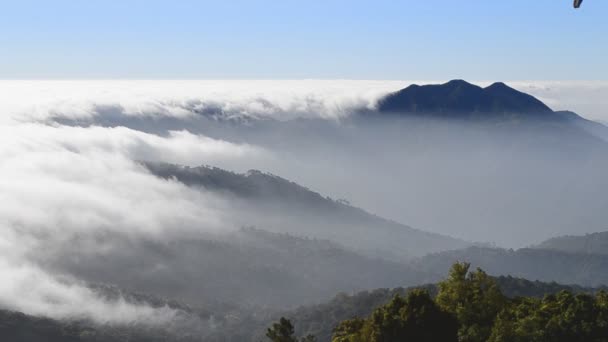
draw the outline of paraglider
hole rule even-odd
[[[574,8],[579,8],[583,1],[584,0],[574,0]]]

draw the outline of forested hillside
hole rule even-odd
[[[314,335],[319,342],[330,340],[335,328],[343,321],[357,317],[362,318],[369,316],[378,308],[390,302],[396,295],[405,298],[416,289],[424,289],[434,298],[441,290],[440,286],[433,284],[417,287],[386,289],[379,289],[351,294],[339,294],[330,301],[323,304],[302,307],[295,310],[271,311],[253,307],[248,309],[218,304],[190,308],[175,301],[169,301],[142,293],[133,293],[122,291],[112,287],[97,286],[97,290],[109,297],[121,295],[131,302],[147,302],[157,306],[169,305],[184,312],[183,321],[176,321],[174,325],[154,327],[143,325],[101,325],[85,320],[55,320],[25,315],[18,312],[0,311],[0,335],[16,342],[104,342],[117,341],[122,342],[167,341],[188,342],[203,341],[224,342],[261,341],[265,340],[266,329],[281,316],[288,317],[295,326],[294,335],[303,337]],[[535,303],[533,297],[538,299],[564,291],[575,294],[596,294],[600,289],[529,281],[521,278],[505,277],[487,278],[486,282],[495,282],[506,298],[527,297],[526,303]],[[513,298],[513,303],[519,302]]]
[[[319,305],[302,307],[296,310],[282,313],[282,315],[291,319],[295,324],[296,334],[300,336],[313,335],[317,337],[319,341],[329,341],[334,330],[339,322],[356,317],[360,318],[369,316],[374,309],[387,303],[397,295],[405,296],[414,289],[424,289],[434,296],[439,292],[436,284],[428,284],[423,286],[389,289],[379,289],[351,294],[340,294],[330,301]],[[582,293],[593,294],[604,288],[589,288],[573,285],[573,286],[535,281],[530,281],[522,278],[506,277],[502,276],[494,278],[502,293],[509,298],[524,297],[542,298],[547,295],[559,293],[561,291],[568,291],[575,294]]]
[[[492,278],[480,269],[470,272],[469,264],[459,263],[452,266],[447,278],[435,286],[427,286],[411,289],[380,290],[351,297],[345,296],[339,297],[314,316],[317,324],[332,321],[334,328],[325,327],[320,329],[301,316],[295,315],[293,320],[282,319],[268,330],[266,335],[273,341],[282,341],[272,337],[281,330],[288,341],[296,341],[295,336],[310,336],[315,333],[319,341],[349,342],[386,341],[467,341],[471,342],[500,341],[592,341],[599,342],[608,341],[608,295],[605,291],[530,282],[525,280],[510,278]],[[330,313],[341,318],[321,316]],[[349,311],[350,318],[344,318],[344,311]],[[293,321],[297,328],[291,333]]]
[[[444,341],[490,342],[525,341],[539,341],[571,342],[575,341],[598,342],[608,341],[608,294],[603,291],[594,294],[574,294],[568,291],[563,291],[540,298],[526,297],[509,298],[503,294],[497,282],[480,269],[469,273],[469,264],[454,264],[446,279],[439,283],[437,295],[433,297],[427,290],[421,289],[412,290],[405,296],[396,295],[390,302],[374,310],[370,316],[343,321],[336,328],[332,338],[332,342],[355,342],[406,341],[410,340],[423,342]]]
[[[132,289],[164,297],[177,299],[195,306],[206,306],[211,302],[219,301],[240,306],[259,306],[277,309],[284,309],[325,300],[342,291],[357,291],[387,286],[411,285],[431,281],[432,277],[426,275],[407,263],[401,263],[360,255],[330,241],[297,237],[282,233],[271,233],[257,228],[244,228],[233,232],[222,234],[202,234],[196,239],[173,241],[168,243],[152,241],[132,241],[120,235],[107,235],[99,242],[110,243],[114,246],[112,253],[100,260],[96,254],[79,253],[78,257],[58,254],[39,261],[46,265],[94,283],[110,283],[125,289]],[[75,239],[71,245],[76,246],[84,242]],[[122,272],[114,272],[116,265],[120,265]]]

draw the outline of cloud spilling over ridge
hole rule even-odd
[[[231,143],[185,132],[173,132],[163,137],[123,128],[79,127],[12,122],[0,126],[0,203],[0,287],[0,308],[22,311],[26,313],[54,318],[88,318],[100,323],[170,323],[178,313],[169,308],[154,308],[141,304],[131,304],[121,299],[111,300],[99,296],[93,291],[73,280],[60,280],[54,273],[42,268],[35,262],[52,252],[71,248],[72,239],[89,240],[87,253],[102,253],[107,246],[95,243],[95,236],[106,234],[118,234],[126,239],[148,239],[166,241],[203,233],[216,233],[240,228],[230,217],[226,202],[202,191],[189,188],[176,181],[159,179],[148,172],[137,160],[160,160],[188,164],[237,164],[249,158],[267,158],[267,152],[254,146]]]
[[[22,121],[43,121],[56,117],[75,119],[90,119],[110,111],[130,116],[187,118],[199,114],[229,118],[269,118],[283,120],[298,118],[314,118],[337,119],[349,115],[356,108],[374,108],[378,99],[387,94],[396,91],[413,83],[425,84],[429,81],[294,80],[200,81],[145,81],[141,80],[129,81],[7,81],[0,81],[0,121],[13,120]],[[608,94],[608,82],[566,81],[513,81],[509,85],[538,97],[554,109],[561,110],[568,109],[593,120],[608,120],[606,109]],[[492,82],[473,82],[484,87]]]
[[[348,127],[348,122],[300,121],[281,123],[261,121],[260,125],[237,125],[230,121],[211,126],[212,120],[180,120],[201,114],[285,120],[296,118],[338,119],[351,113],[353,108],[372,107],[380,96],[406,86],[409,82],[355,81],[0,81],[0,204],[0,277],[7,280],[0,287],[0,306],[55,318],[88,317],[99,322],[154,320],[170,319],[173,314],[102,298],[74,281],[61,279],[40,260],[57,255],[79,255],[68,248],[83,248],[94,255],[112,252],[116,246],[103,245],[105,233],[114,238],[162,242],[195,237],[202,232],[212,234],[240,228],[239,213],[223,198],[151,175],[137,160],[157,161],[193,165],[206,164],[240,172],[255,168],[274,173],[334,197],[343,197],[370,211],[419,227],[473,238],[529,239],[532,234],[519,238],[511,227],[548,227],[534,230],[535,237],[556,232],[555,224],[565,223],[558,228],[568,233],[571,227],[590,227],[597,222],[605,222],[602,210],[606,183],[598,176],[604,164],[584,166],[569,156],[540,161],[522,141],[519,149],[491,136],[479,136],[477,131],[449,125],[417,126],[405,121]],[[556,89],[564,89],[564,99],[572,94],[564,84],[559,88],[534,88],[555,110],[564,108]],[[142,126],[104,125],[110,115],[136,117]],[[88,127],[65,125],[58,119],[91,119]],[[164,130],[144,129],[158,128],[167,116],[178,123]],[[598,98],[607,87],[600,84],[594,92]],[[493,227],[506,227],[498,232],[487,229],[489,221]],[[536,87],[532,82],[519,87]]]
[[[404,83],[397,81],[314,81],[309,81],[0,81],[0,113],[14,120],[44,120],[50,117],[62,117],[75,119],[89,118],[98,114],[108,108],[113,108],[126,115],[145,116],[169,116],[183,118],[198,112],[224,115],[230,117],[275,118],[283,120],[302,117],[338,118],[349,113],[354,108],[371,108],[380,97],[391,91],[398,89]]]
[[[44,232],[60,228],[63,234],[89,229],[119,229],[129,232],[145,229],[145,233],[159,233],[165,225],[177,225],[183,227],[192,227],[203,223],[210,228],[218,224],[210,219],[217,216],[204,211],[207,206],[199,206],[197,202],[206,200],[197,192],[193,192],[175,183],[159,181],[147,173],[128,156],[130,150],[119,145],[111,147],[111,143],[130,142],[141,144],[137,136],[131,138],[128,131],[119,130],[117,135],[107,135],[108,141],[95,141],[96,129],[82,129],[92,137],[88,140],[79,142],[77,132],[71,132],[72,129],[43,127],[39,129],[29,126],[13,131],[21,136],[4,135],[3,139],[21,139],[26,140],[17,146],[7,143],[3,149],[0,176],[1,201],[5,204],[0,211],[3,221],[22,229],[37,228]],[[24,139],[23,134],[47,133],[46,137],[40,141]],[[144,153],[151,153],[152,145],[143,144]],[[64,139],[74,133],[75,137],[66,144]],[[172,138],[166,140],[170,147]]]
[[[237,144],[183,131],[170,131],[168,136],[159,136],[123,127],[109,128],[92,126],[87,128],[27,123],[23,124],[0,126],[0,141],[4,146],[0,151],[0,156],[7,158],[16,156],[16,151],[21,152],[22,149],[32,153],[60,152],[85,155],[91,153],[104,153],[114,156],[123,156],[129,159],[136,160],[162,161],[190,165],[197,165],[205,163],[216,165],[223,164],[228,164],[232,161],[240,161],[247,158],[267,159],[272,158],[271,153],[259,147],[247,144]]]

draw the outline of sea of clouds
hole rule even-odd
[[[249,165],[277,164],[281,159],[272,150],[257,145],[214,138],[184,129],[158,134],[121,126],[113,127],[95,124],[106,114],[151,118],[169,117],[186,120],[201,113],[219,114],[226,118],[271,119],[282,121],[301,118],[319,118],[337,121],[360,108],[372,109],[379,98],[413,82],[397,81],[124,81],[0,81],[0,223],[0,307],[55,318],[88,318],[101,323],[164,322],[173,320],[177,314],[174,310],[106,299],[76,280],[50,272],[35,263],[41,252],[69,246],[69,240],[114,231],[136,240],[141,237],[166,240],[200,232],[220,232],[239,228],[233,220],[228,203],[206,192],[189,188],[175,181],[153,177],[138,161],[160,161],[188,165],[206,164],[241,170]],[[590,119],[607,120],[608,114],[602,111],[608,107],[608,82],[512,82],[516,88],[537,96],[555,109],[571,109]],[[90,120],[91,125],[83,126],[62,124],[66,120]],[[105,247],[91,244],[92,249]]]
[[[89,253],[103,253],[104,246],[93,243],[97,234],[117,233],[132,239],[140,238],[170,240],[174,236],[182,237],[201,231],[219,231],[233,227],[225,209],[226,204],[200,191],[194,191],[172,180],[162,180],[149,174],[136,160],[155,157],[176,162],[190,162],[194,159],[211,161],[218,159],[240,158],[244,153],[257,154],[255,149],[179,132],[164,138],[121,128],[87,128],[50,126],[34,123],[4,125],[0,129],[0,231],[0,307],[55,318],[88,318],[100,323],[140,323],[153,324],[172,321],[178,313],[168,308],[157,309],[142,305],[129,304],[123,299],[114,300],[104,299],[79,282],[50,273],[35,264],[35,260],[55,249],[70,248],[71,239],[91,239]]]
[[[168,116],[185,118],[207,110],[221,111],[226,116],[239,116],[285,120],[302,117],[317,117],[335,119],[351,114],[353,108],[373,108],[380,97],[414,83],[421,84],[440,82],[416,81],[303,80],[264,81],[254,80],[204,81],[184,80],[180,81],[110,80],[45,81],[25,80],[18,81],[0,80],[0,120],[46,120],[53,117],[76,118],[89,118],[104,112],[108,108],[119,108],[124,115],[145,116]],[[512,81],[509,85],[539,98],[555,110],[571,110],[588,119],[608,121],[608,81]],[[487,87],[491,82],[479,81],[474,84]]]
[[[122,127],[78,127],[62,125],[47,119],[56,114],[77,117],[92,115],[95,107],[103,102],[105,85],[97,93],[73,84],[65,89],[61,85],[29,83],[14,82],[14,89],[4,82],[0,126],[0,294],[0,308],[60,319],[90,319],[98,323],[143,324],[170,323],[179,317],[179,312],[169,308],[154,308],[147,305],[130,303],[121,298],[109,299],[98,294],[83,283],[66,275],[50,272],[36,263],[41,257],[61,248],[70,248],[70,240],[91,238],[89,253],[103,253],[104,246],[93,243],[95,235],[113,233],[134,239],[157,239],[165,241],[201,232],[217,232],[238,228],[229,217],[226,203],[201,191],[191,189],[175,181],[153,177],[138,161],[142,160],[163,161],[184,164],[224,164],[249,158],[268,158],[268,153],[262,149],[245,144],[236,144],[182,131],[173,131],[166,135],[160,136]],[[139,108],[137,114],[147,115],[146,102],[117,96],[121,88],[106,84],[111,90],[105,99],[129,109],[129,103]],[[19,92],[7,95],[7,89]],[[172,111],[170,115],[179,115],[178,111]]]

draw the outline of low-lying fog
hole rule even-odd
[[[152,175],[139,161],[155,161],[194,166],[205,164],[239,172],[255,169],[275,174],[333,198],[347,200],[354,206],[413,227],[466,240],[508,247],[523,247],[557,235],[585,233],[608,229],[608,160],[602,140],[566,132],[515,124],[506,125],[465,123],[385,117],[371,112],[377,99],[408,84],[395,81],[207,82],[139,81],[1,81],[0,86],[0,269],[0,305],[5,308],[62,318],[85,316],[99,321],[120,320],[171,320],[176,312],[99,298],[68,273],[113,255],[126,240],[168,243],[239,231],[246,221],[257,221],[249,212],[245,219],[227,197]],[[606,119],[600,109],[607,107],[608,84],[546,83],[522,82],[513,84],[522,90],[537,95],[555,109],[569,109],[591,118]],[[116,235],[122,237],[119,247],[113,245]],[[280,223],[289,225],[290,215]],[[266,221],[250,222],[255,227]],[[300,236],[314,238],[304,231]]]

